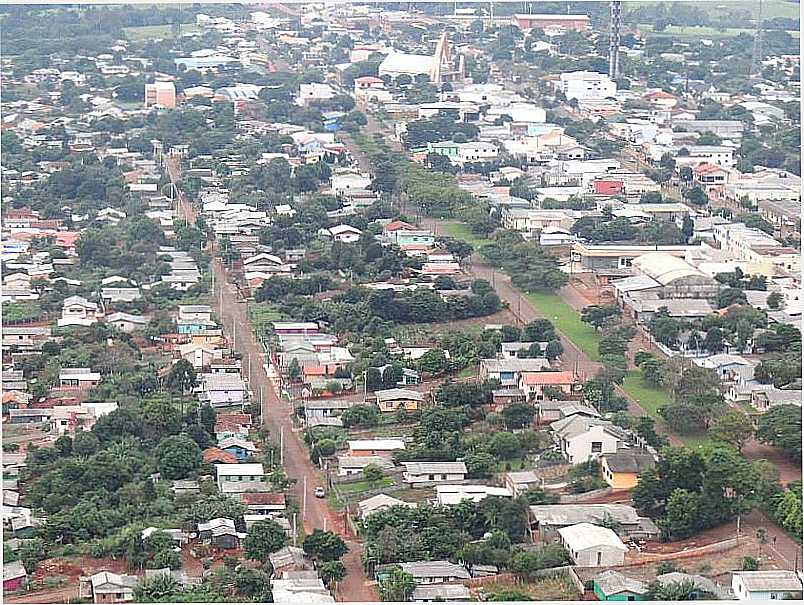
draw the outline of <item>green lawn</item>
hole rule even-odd
[[[139,41],[151,39],[172,37],[172,25],[167,24],[165,25],[158,25],[123,28],[124,34],[128,40]],[[195,33],[199,32],[198,27],[192,24],[182,24],[181,29],[181,34],[190,33]]]
[[[371,490],[389,487],[394,484],[394,480],[389,477],[384,477],[382,480],[373,484],[367,481],[360,481],[352,483],[347,483],[339,484],[338,490],[344,494],[353,494],[365,492]]]
[[[657,420],[661,419],[658,413],[658,409],[669,402],[670,398],[668,393],[645,382],[639,370],[630,370],[623,383],[622,387],[640,406],[649,415]]]
[[[753,34],[755,30],[746,28],[728,28],[718,29],[713,27],[679,26],[669,26],[664,30],[660,32],[654,32],[652,24],[640,24],[639,27],[650,36],[658,37],[691,38],[701,39],[702,38],[716,38],[733,37],[743,33]],[[799,31],[790,31],[789,33],[795,38],[799,37]]]
[[[251,303],[249,306],[249,317],[252,325],[258,334],[264,334],[268,332],[270,322],[286,319],[286,316],[280,312],[270,303]]]
[[[591,326],[582,322],[579,313],[563,300],[558,294],[550,293],[532,293],[526,295],[529,301],[567,337],[593,361],[599,361],[598,345],[601,338],[600,334]]]
[[[439,225],[439,233],[468,243],[477,249],[481,246],[489,242],[489,240],[473,233],[466,223],[448,222]]]

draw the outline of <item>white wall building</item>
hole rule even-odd
[[[563,93],[568,100],[573,99],[581,100],[592,99],[599,99],[614,96],[617,92],[617,88],[616,83],[605,74],[587,71],[578,71],[572,72],[562,73],[557,84],[557,89]]]

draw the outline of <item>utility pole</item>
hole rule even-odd
[[[284,425],[280,426],[280,466],[284,465]]]
[[[303,497],[302,516],[303,520],[306,520],[307,493],[307,479],[306,474],[303,478]]]

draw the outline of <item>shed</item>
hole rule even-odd
[[[558,530],[561,543],[569,552],[574,564],[580,567],[593,567],[623,565],[625,554],[628,549],[613,530],[588,523],[580,523],[575,525],[562,528]]]

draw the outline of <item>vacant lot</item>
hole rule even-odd
[[[557,294],[549,293],[531,293],[526,296],[538,310],[542,314],[554,324],[556,328],[568,338],[593,361],[599,361],[598,345],[601,338],[600,334],[591,326],[581,321],[580,315]]]
[[[473,233],[468,225],[464,223],[450,222],[438,224],[438,235],[444,235],[467,242],[477,249],[490,241],[482,236]]]
[[[164,25],[160,25],[133,27],[124,28],[125,35],[128,40],[137,41],[152,39],[172,37],[172,25],[168,24]],[[181,29],[181,34],[196,33],[200,31],[197,26],[190,24],[182,24]]]

